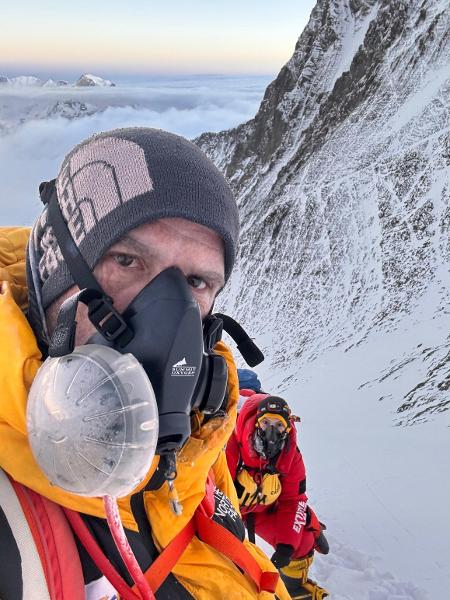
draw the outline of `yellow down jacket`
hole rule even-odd
[[[16,480],[42,495],[61,505],[86,514],[105,518],[102,501],[98,498],[85,498],[70,494],[50,484],[35,462],[28,443],[25,414],[28,392],[41,362],[41,356],[33,333],[23,312],[26,307],[27,295],[25,271],[25,251],[29,230],[25,228],[0,228],[0,466]],[[212,468],[216,485],[231,499],[238,511],[238,503],[223,450],[235,424],[238,393],[237,373],[231,352],[221,341],[216,348],[226,359],[229,371],[229,403],[227,416],[212,418],[207,424],[198,426],[178,456],[178,474],[176,487],[184,512],[177,518],[170,509],[166,483],[157,491],[145,492],[144,501],[156,545],[162,550],[186,524],[203,498],[208,474]],[[244,600],[257,598],[261,600],[274,599],[274,595],[266,592],[258,593],[253,583],[230,561],[211,547],[194,537],[172,572],[193,597],[199,600]],[[119,503],[122,520],[127,528],[138,530],[130,506],[130,498],[123,498]],[[276,570],[268,558],[255,546],[244,542],[264,570]],[[275,596],[283,600],[291,598],[280,581]],[[155,457],[143,487],[157,467],[159,458]]]

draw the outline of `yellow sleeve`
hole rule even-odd
[[[27,242],[30,234],[30,229],[23,227],[0,227],[0,281],[9,283],[14,298],[21,310],[25,310],[28,304],[28,295],[26,278],[25,259]]]
[[[228,370],[228,395],[229,399],[228,410],[229,415],[232,422],[232,429],[229,430],[228,440],[235,425],[237,416],[237,406],[239,394],[239,387],[237,369],[231,352],[221,341],[215,348],[217,352],[223,352],[223,348],[229,351],[223,354],[227,362]],[[232,478],[228,468],[225,451],[223,446],[212,468],[214,474],[215,484],[231,501],[236,511],[240,514],[239,505],[236,492]]]

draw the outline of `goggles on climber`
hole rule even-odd
[[[269,427],[273,427],[277,430],[281,432],[289,431],[290,427],[284,418],[280,415],[271,413],[266,414],[261,416],[257,421],[258,427],[264,431],[268,429]]]

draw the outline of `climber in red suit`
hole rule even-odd
[[[314,549],[326,555],[329,549],[328,544],[316,515],[307,504],[305,467],[297,442],[295,420],[286,401],[281,398],[261,393],[247,394],[238,417],[236,427],[227,445],[226,451],[228,464],[238,495],[241,512],[248,528],[250,540],[256,534],[276,549],[272,558],[293,597],[311,597],[294,595],[299,589],[309,591],[308,585],[312,585],[323,591],[322,595],[318,592],[312,598],[323,598],[327,593],[307,578],[308,570],[313,559]]]

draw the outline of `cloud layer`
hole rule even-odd
[[[118,127],[141,126],[163,128],[192,139],[204,131],[217,131],[232,127],[253,117],[262,98],[268,79],[261,77],[229,78],[202,78],[196,79],[184,79],[164,80],[145,87],[108,90],[88,90],[82,93],[72,91],[48,93],[37,90],[24,90],[14,93],[4,90],[0,92],[0,123],[3,127],[3,135],[0,128],[0,225],[31,225],[41,209],[37,189],[41,181],[55,177],[66,153],[79,142],[94,133]],[[75,100],[95,107],[99,111],[93,115],[71,120],[61,117],[44,118],[57,101]]]

